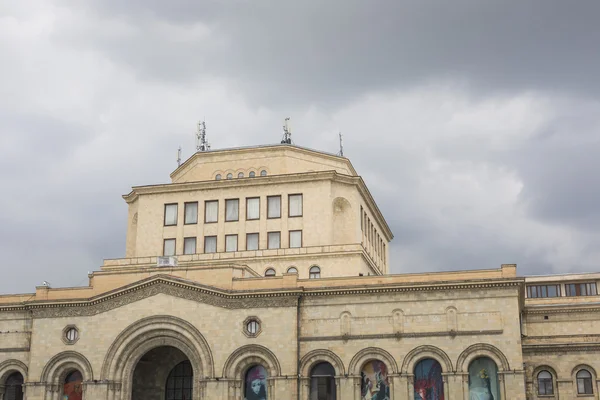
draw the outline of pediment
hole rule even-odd
[[[85,300],[67,300],[62,302],[42,303],[31,304],[28,308],[32,310],[34,318],[46,318],[84,316],[93,316],[159,294],[163,294],[228,309],[238,309],[276,307],[294,307],[297,303],[297,294],[293,292],[281,293],[263,292],[243,293],[223,290],[208,286],[199,284],[195,282],[166,275],[158,275]]]

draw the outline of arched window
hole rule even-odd
[[[585,369],[581,369],[576,375],[577,383],[577,394],[593,394],[592,377],[591,373]]]
[[[310,374],[310,400],[336,400],[335,370],[332,365],[327,362],[322,362],[313,367]]]
[[[274,269],[272,268],[268,268],[265,272],[265,276],[268,277],[275,276],[276,274]]]
[[[387,368],[385,364],[377,359],[366,363],[361,370],[361,399],[390,399],[390,391]]]
[[[255,365],[246,372],[245,381],[244,400],[268,400],[267,385],[267,373],[264,367],[260,365]]]
[[[239,172],[238,174],[238,178],[243,178],[244,177],[244,173],[243,172]]]
[[[217,174],[215,178],[215,180],[221,180],[222,177],[221,174]]]
[[[316,279],[320,278],[320,274],[321,272],[320,267],[316,266],[312,266],[309,271],[309,278],[312,279]]]
[[[233,178],[233,174],[232,173],[228,173],[226,177],[228,179],[232,179]]]
[[[547,371],[540,371],[537,378],[538,380],[538,395],[553,395],[553,379],[551,374]]]
[[[23,395],[22,386],[24,382],[24,379],[20,372],[16,372],[8,376],[5,385],[4,400],[23,400]]]
[[[63,400],[82,400],[83,391],[82,388],[83,379],[82,375],[79,371],[75,370],[67,375],[64,381],[63,390]]]
[[[424,399],[443,400],[444,396],[442,370],[440,363],[434,359],[426,358],[417,363],[414,370],[414,399]]]
[[[193,370],[189,360],[185,360],[174,367],[169,374],[166,384],[165,396],[165,400],[187,400],[192,399],[193,385]]]
[[[249,172],[249,177],[251,177],[251,178],[255,177],[255,173],[256,172],[253,171]]]
[[[294,273],[297,274],[298,272],[297,268],[292,266],[293,267],[289,267],[287,271],[288,274]]]
[[[469,376],[469,394],[471,399],[486,399],[501,400],[499,386],[497,367],[494,361],[487,357],[481,357],[472,361],[468,368]]]
[[[266,170],[262,170],[260,173],[261,176],[267,176],[267,172]]]

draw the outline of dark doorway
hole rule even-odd
[[[5,383],[5,391],[4,395],[3,400],[23,400],[23,395],[22,386],[24,382],[24,379],[20,372],[15,372],[8,377]]]

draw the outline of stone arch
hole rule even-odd
[[[28,366],[21,361],[14,359],[10,359],[0,363],[0,385],[4,385],[4,384],[9,376],[18,371],[23,377],[26,382],[28,375]]]
[[[531,381],[531,386],[533,390],[535,395],[537,396],[539,392],[538,381],[538,377],[539,373],[543,371],[547,371],[551,374],[553,382],[553,388],[556,392],[558,381],[558,375],[555,368],[546,363],[545,364],[541,364],[535,367],[532,372]],[[526,376],[526,379],[529,379],[531,377]]]
[[[356,376],[360,376],[361,370],[366,363],[370,361],[376,360],[384,362],[388,368],[389,373],[394,374],[398,373],[398,367],[396,362],[392,355],[383,349],[374,347],[370,347],[361,350],[353,357],[349,365],[348,372]]]
[[[340,314],[340,330],[342,335],[350,335],[351,333],[351,329],[352,317],[350,312],[346,311],[345,311]]]
[[[413,349],[404,357],[401,372],[407,374],[412,374],[417,363],[424,359],[430,358],[436,360],[442,367],[442,371],[446,373],[454,371],[451,359],[449,357],[445,352],[437,347],[428,345],[424,345]]]
[[[580,364],[573,368],[571,372],[572,378],[574,380],[578,372],[583,369],[587,370],[592,376],[595,382],[597,378],[597,374],[595,369],[588,364]]]
[[[456,366],[457,372],[467,372],[470,364],[474,359],[481,357],[487,357],[493,360],[496,364],[498,368],[498,371],[509,371],[510,367],[506,357],[499,349],[492,345],[484,343],[479,343],[470,346],[462,352],[458,358]]]
[[[228,358],[224,365],[222,376],[226,378],[242,379],[247,370],[254,365],[262,365],[267,371],[269,377],[281,376],[281,369],[280,364],[275,354],[265,347],[260,345],[245,345],[234,351]]]
[[[346,374],[346,372],[342,360],[334,353],[329,350],[325,349],[317,349],[310,352],[303,356],[300,362],[300,370],[301,376],[309,377],[312,369],[315,365],[321,362],[327,362],[331,364],[336,372],[336,376],[342,376]]]
[[[332,201],[333,217],[333,244],[347,244],[352,242],[355,234],[355,227],[354,223],[355,219],[353,216],[351,203],[345,197],[337,197]]]
[[[217,178],[216,177],[217,175],[221,175],[221,179],[225,179],[225,177],[226,173],[224,171],[220,170],[216,170],[212,172],[212,176],[211,174],[213,180]]]
[[[94,379],[93,371],[90,363],[84,355],[74,351],[66,351],[58,354],[53,357],[47,362],[42,371],[40,379],[41,382],[46,383],[60,384],[70,372],[77,370],[81,373],[84,381],[90,381]]]

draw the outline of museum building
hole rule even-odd
[[[390,274],[389,244],[394,236],[367,187],[347,158],[284,143],[275,145],[196,152],[171,174],[171,183],[135,187],[124,197],[128,210],[125,258],[105,260],[99,271],[88,274],[89,284],[84,287],[56,288],[41,284],[33,293],[0,295],[0,400],[363,400],[455,400],[600,399],[600,298],[597,291],[600,273],[527,277],[519,276],[515,264],[504,264],[500,268],[446,272],[420,272],[419,265],[402,265],[403,274]]]

